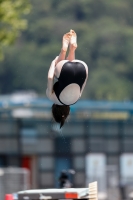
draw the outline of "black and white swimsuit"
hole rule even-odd
[[[63,103],[60,99],[60,95],[61,93],[64,89],[66,87],[69,85],[74,83],[79,85],[80,89],[80,92],[85,81],[87,74],[86,76],[86,71],[85,67],[82,63],[78,62],[71,62],[69,61],[67,62],[63,65],[61,70],[60,75],[57,82],[54,84],[53,89],[57,98],[61,104],[65,105],[67,105]],[[76,103],[78,99],[77,98],[76,102],[71,103],[71,105]]]

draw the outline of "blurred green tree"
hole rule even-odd
[[[0,0],[0,59],[4,58],[3,57],[3,48],[8,45],[13,43],[13,42],[19,34],[20,30],[21,30],[25,29],[27,25],[27,21],[26,19],[22,19],[22,15],[27,14],[29,13],[30,9],[30,5],[27,0]]]

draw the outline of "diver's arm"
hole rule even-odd
[[[80,96],[81,96],[86,84],[88,77],[88,69],[87,65],[85,66],[86,70],[86,78],[81,90]]]
[[[55,66],[55,61],[56,60],[52,61],[48,74],[48,79],[46,93],[47,96],[50,100],[59,105],[62,105],[58,100],[53,90],[53,82],[54,78]]]
[[[58,58],[57,56],[52,62],[49,69],[48,73],[48,77],[47,86],[46,94],[48,98],[52,95],[53,91],[53,84],[55,69],[56,62]]]
[[[80,96],[80,98],[84,89],[88,78],[88,73],[85,81],[83,85],[81,91]]]
[[[53,83],[55,68],[55,63],[52,61],[51,65],[48,72],[47,86],[46,93],[47,97],[50,98],[51,94],[52,96],[53,88]]]

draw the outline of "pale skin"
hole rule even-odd
[[[62,67],[64,63],[69,61],[74,62],[76,61],[84,64],[86,71],[86,79],[82,87],[81,92],[79,85],[75,84],[76,83],[71,84],[64,88],[60,95],[60,97],[61,101],[65,103],[66,105],[70,105],[72,101],[72,103],[76,100],[80,98],[85,87],[88,76],[88,68],[86,64],[82,61],[78,60],[75,60],[75,53],[77,46],[77,36],[74,30],[69,30],[71,31],[67,33],[63,36],[62,45],[61,51],[59,55],[53,60],[49,69],[48,76],[48,80],[46,94],[48,98],[58,105],[63,105],[57,98],[53,90],[54,78],[55,77],[59,78]],[[68,48],[69,47],[68,57],[66,59],[66,55]],[[62,64],[59,63],[63,62],[62,63]]]

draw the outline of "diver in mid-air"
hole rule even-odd
[[[78,60],[75,59],[75,51],[77,47],[77,36],[74,30],[69,30],[71,31],[67,33],[63,36],[62,45],[61,51],[59,55],[53,60],[49,69],[48,76],[48,80],[46,94],[49,99],[54,103],[52,106],[52,113],[54,118],[57,123],[60,123],[60,128],[62,127],[70,111],[70,105],[74,104],[78,101],[81,96],[87,81],[88,75],[88,68],[85,62]],[[69,51],[68,56],[66,59],[66,54],[68,47],[69,45]]]

